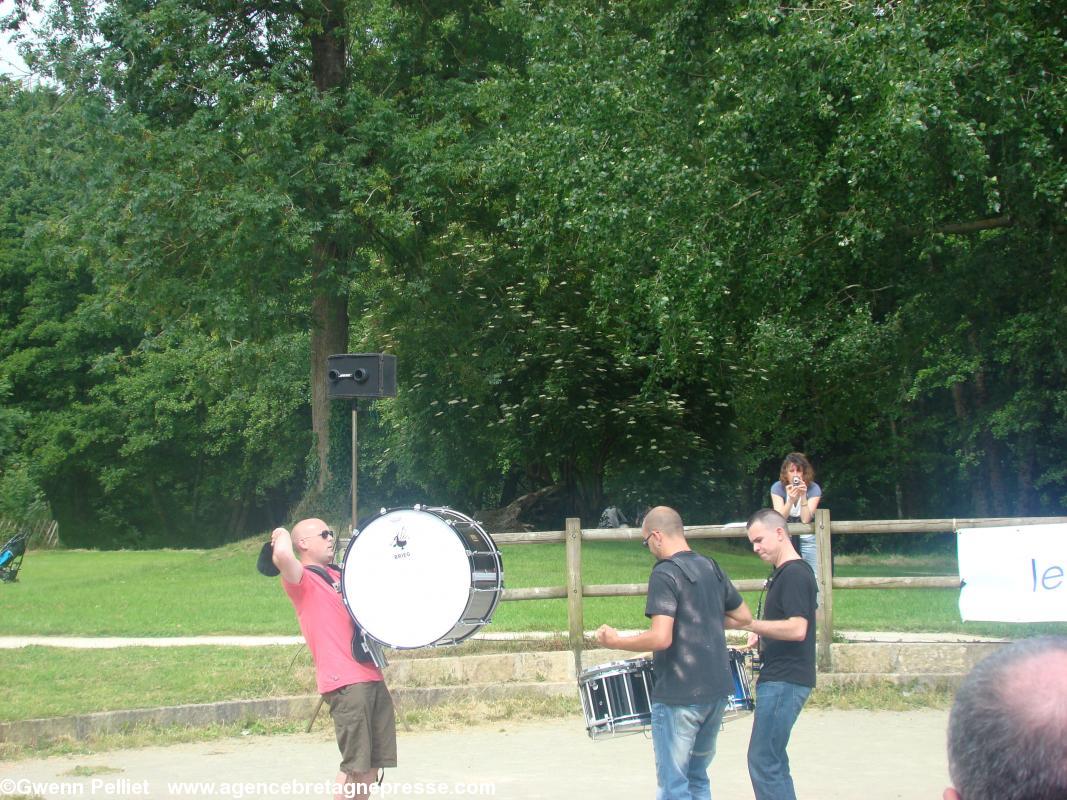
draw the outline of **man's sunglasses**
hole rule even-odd
[[[331,530],[327,529],[322,531],[318,534],[324,541],[332,537],[336,538],[336,534]]]

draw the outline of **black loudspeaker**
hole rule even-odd
[[[327,356],[327,381],[328,395],[329,399],[395,397],[397,393],[396,370],[396,356],[378,353],[364,353],[360,354],[340,354]]]

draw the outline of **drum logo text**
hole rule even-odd
[[[394,538],[392,544],[393,547],[398,549],[402,552],[394,553],[393,558],[395,560],[412,557],[412,553],[405,549],[408,543],[408,540],[405,535],[405,531],[402,527],[400,531]]]

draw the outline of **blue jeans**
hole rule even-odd
[[[711,795],[707,769],[715,753],[717,737],[728,700],[724,697],[710,704],[686,705],[677,706],[654,702],[651,707],[652,719],[652,737],[655,756],[658,790],[656,800],[710,800]]]
[[[799,535],[800,554],[803,560],[810,565],[815,575],[819,576],[818,567],[818,552],[816,540],[816,536],[812,534]],[[819,592],[817,589],[816,606],[819,606]]]
[[[784,682],[760,682],[757,687],[754,719],[748,752],[748,766],[756,800],[797,800],[789,769],[789,760],[786,751],[792,728],[811,691],[810,687]]]

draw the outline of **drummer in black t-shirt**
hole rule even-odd
[[[603,646],[638,652],[652,650],[655,681],[651,696],[652,737],[660,799],[673,800],[710,797],[707,769],[715,750],[715,742],[729,695],[734,691],[725,642],[724,627],[743,628],[752,622],[752,614],[731,582],[715,562],[692,551],[686,541],[681,517],[672,508],[656,507],[645,516],[642,531],[644,544],[657,559],[650,577],[645,614],[652,620],[650,629],[634,636],[622,637],[608,625],[601,626],[595,635]]]
[[[748,766],[756,800],[796,800],[786,749],[792,728],[815,683],[815,629],[816,583],[813,571],[793,547],[784,517],[772,509],[763,509],[754,513],[747,523],[748,537],[756,554],[774,567],[766,586],[761,618],[744,627],[750,631],[749,646],[762,639],[762,667],[757,684],[755,714],[748,753]]]

